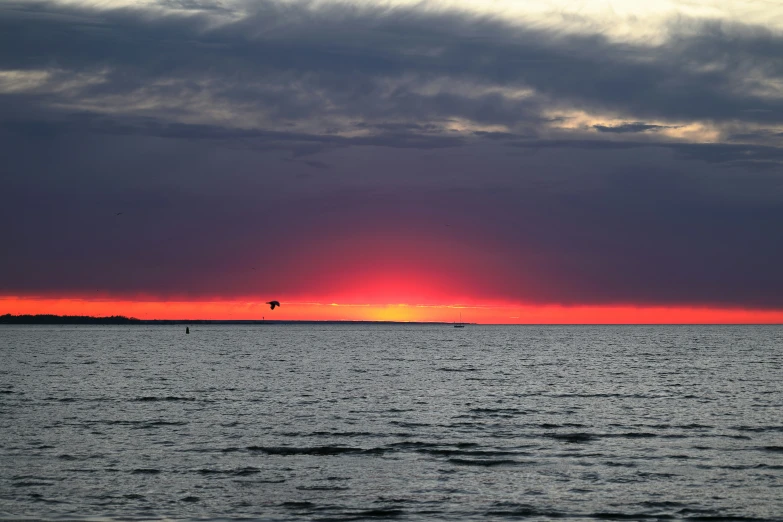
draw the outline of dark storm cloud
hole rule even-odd
[[[394,148],[418,148],[423,149],[453,147],[463,144],[465,140],[460,136],[414,133],[399,131],[385,131],[367,136],[348,137],[337,135],[274,131],[259,129],[242,129],[215,125],[163,122],[155,118],[121,117],[111,117],[82,112],[64,114],[56,118],[32,119],[29,114],[22,118],[8,118],[0,122],[0,127],[14,133],[33,136],[50,136],[70,134],[123,135],[134,135],[189,140],[207,140],[226,143],[241,148],[287,150],[312,154],[337,147],[360,146],[382,146]]]
[[[720,163],[729,162],[735,164],[739,162],[749,165],[757,164],[761,166],[766,165],[775,165],[779,167],[783,159],[783,149],[775,147],[746,145],[716,144],[692,144],[682,143],[672,147],[674,151],[687,158],[697,159],[711,163]]]
[[[628,133],[637,133],[646,131],[663,129],[672,127],[643,123],[645,122],[634,122],[632,123],[626,123],[612,126],[600,125],[593,125],[593,127],[600,132],[609,133],[617,133],[621,134]]]
[[[574,139],[570,140],[516,140],[509,144],[514,147],[535,150],[550,148],[567,148],[588,149],[608,151],[615,150],[648,148],[667,149],[686,159],[692,159],[714,164],[736,165],[740,163],[746,166],[759,168],[774,167],[780,168],[783,163],[783,148],[768,146],[745,144],[717,143],[682,143],[660,142],[616,141],[586,140]]]
[[[341,116],[387,124],[389,119],[404,119],[406,123],[421,123],[436,118],[466,118],[477,123],[510,125],[541,122],[542,109],[577,109],[622,111],[642,118],[779,123],[783,117],[782,98],[761,94],[765,81],[783,76],[783,39],[762,28],[694,21],[671,26],[672,37],[660,46],[613,43],[599,35],[560,35],[540,29],[510,25],[492,18],[404,9],[334,6],[315,8],[306,3],[262,2],[246,6],[250,14],[215,27],[213,12],[155,17],[138,10],[91,11],[46,4],[6,4],[0,22],[0,66],[9,69],[61,69],[93,75],[102,70],[106,80],[86,87],[74,95],[76,100],[98,96],[135,93],[151,99],[208,94],[215,100],[247,105],[247,110],[263,109],[269,117],[291,120]],[[532,98],[517,98],[488,88],[535,89]],[[463,90],[429,89],[425,85],[442,80]],[[46,96],[41,102],[61,100],[63,93]]]
[[[783,218],[779,124],[783,124],[783,98],[772,89],[783,73],[783,39],[763,28],[692,20],[672,22],[669,35],[659,46],[615,42],[601,35],[578,35],[455,12],[273,2],[250,3],[234,8],[211,2],[171,1],[165,5],[188,12],[163,15],[140,9],[95,10],[48,3],[0,4],[0,159],[3,189],[0,193],[0,219],[6,226],[4,255],[0,256],[0,293],[83,293],[96,287],[121,295],[228,296],[270,291],[302,295],[311,290],[327,296],[348,278],[368,271],[409,269],[441,276],[479,297],[566,303],[708,304],[783,307],[783,251],[777,238]],[[668,130],[692,123],[726,128],[728,138],[689,142],[666,135]],[[274,266],[249,278],[249,266],[268,258],[274,252]],[[592,113],[600,120],[572,126],[576,113]]]

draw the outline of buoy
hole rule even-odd
[[[189,334],[189,327],[186,327],[186,334]]]

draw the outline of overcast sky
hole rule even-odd
[[[84,296],[97,290],[114,296],[199,299],[268,296],[374,302],[496,301],[545,304],[695,306],[783,309],[783,4],[777,1],[456,1],[450,2],[186,1],[107,1],[0,2],[0,217],[3,229],[0,262],[0,296]]]

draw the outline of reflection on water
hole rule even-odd
[[[470,327],[456,330],[448,326],[266,326],[195,326],[186,337],[183,327],[0,327],[0,517],[257,517],[283,519],[532,517],[633,518],[774,518],[783,515],[783,326]]]

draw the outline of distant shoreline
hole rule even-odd
[[[199,319],[143,319],[121,316],[98,317],[90,316],[65,316],[44,314],[40,315],[16,315],[6,314],[0,316],[0,325],[192,325],[196,324],[229,325],[277,325],[286,324],[293,325],[300,324],[304,325],[311,324],[386,324],[393,325],[397,324],[404,325],[416,324],[429,325],[443,325],[452,323],[432,321],[434,322],[368,321],[336,320],[229,320],[217,319],[213,320]]]
[[[432,321],[379,321],[357,320],[242,320],[220,319],[140,319],[131,317],[119,316],[96,317],[92,316],[65,316],[45,314],[35,315],[18,315],[6,314],[0,316],[0,326],[7,325],[125,325],[129,326],[138,325],[444,325],[451,326],[454,322]],[[509,323],[492,323],[497,326],[783,326],[783,323]],[[480,323],[463,322],[466,325],[475,326]]]

